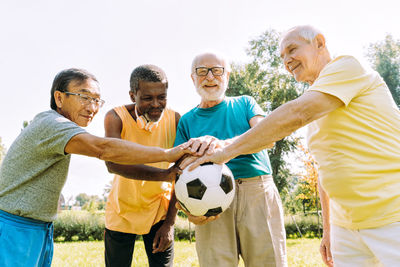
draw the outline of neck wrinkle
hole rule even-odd
[[[202,100],[200,104],[199,103],[199,108],[210,108],[215,106],[221,103],[224,99],[224,96],[223,98],[216,100],[209,101],[205,100]]]

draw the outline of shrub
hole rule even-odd
[[[71,241],[86,241],[103,240],[104,236],[104,213],[93,213],[86,211],[62,211],[54,223],[54,239],[56,242]],[[303,237],[310,238],[318,237],[319,231],[322,235],[322,225],[321,218],[318,226],[318,219],[316,215],[289,215],[285,217],[286,238],[297,238],[301,237],[295,223],[296,222],[301,232]],[[195,240],[194,225],[189,223],[187,219],[177,216],[175,226],[175,240]],[[138,236],[139,241],[142,236]]]
[[[54,223],[54,241],[71,241],[102,240],[104,233],[104,216],[100,214],[91,213],[86,211],[63,211],[58,217]]]
[[[317,237],[322,234],[322,221],[320,217],[318,224],[318,219],[317,215],[291,215],[285,217],[285,224],[286,234],[287,238],[300,238],[301,236],[297,228],[298,227],[303,237],[312,238]],[[297,227],[296,226],[297,223]]]

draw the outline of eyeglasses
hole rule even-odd
[[[210,70],[214,76],[222,76],[224,73],[224,67],[215,67],[209,68],[203,67],[199,67],[195,69],[196,73],[196,75],[201,76],[207,76],[209,72]]]
[[[82,105],[89,105],[93,103],[100,108],[104,105],[105,101],[99,98],[94,98],[90,96],[84,94],[68,92],[63,92],[68,95],[72,95],[79,96],[80,101]]]

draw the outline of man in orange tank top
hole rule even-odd
[[[142,165],[121,165],[110,162],[106,162],[109,172],[116,174],[107,203],[105,219],[105,260],[106,266],[131,266],[133,252],[135,243],[136,235],[142,235],[150,267],[161,266],[173,266],[173,252],[174,224],[177,211],[171,182],[179,171],[176,166],[169,167],[169,162],[164,162]],[[105,133],[107,137],[119,138],[148,146],[157,146],[163,148],[169,148],[173,147],[180,114],[166,107],[168,83],[165,73],[159,67],[152,65],[143,65],[134,69],[131,75],[129,96],[133,103],[112,109],[105,116]]]

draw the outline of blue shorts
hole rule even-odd
[[[32,267],[46,267],[51,265],[53,253],[53,223],[44,222],[23,217],[11,214],[4,211],[0,210],[0,267],[7,267],[27,266]]]

